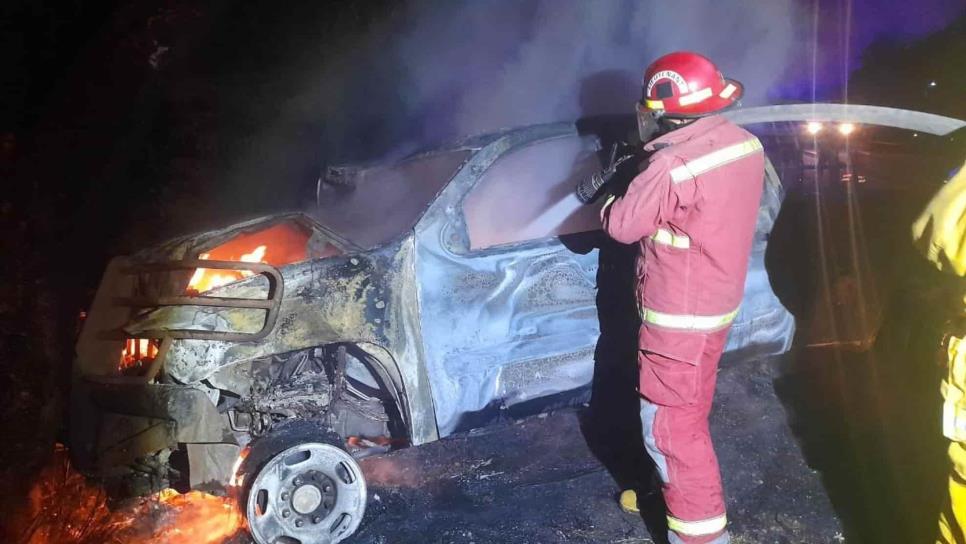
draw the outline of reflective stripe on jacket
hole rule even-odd
[[[711,330],[725,326],[731,322],[741,301],[764,179],[764,156],[760,142],[753,135],[722,117],[713,115],[696,121],[650,142],[644,149],[654,152],[646,169],[632,181],[625,195],[609,203],[602,211],[603,228],[614,239],[624,243],[638,243],[640,251],[637,264],[638,300],[645,323],[673,329],[694,330]]]

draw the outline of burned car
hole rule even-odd
[[[352,534],[363,517],[366,500],[365,480],[352,454],[431,441],[487,423],[509,409],[521,414],[557,399],[578,403],[593,380],[599,320],[600,251],[610,242],[600,233],[599,206],[581,206],[572,195],[576,181],[600,169],[604,138],[568,123],[520,128],[474,139],[388,165],[329,168],[319,181],[314,201],[303,211],[255,219],[215,231],[186,236],[110,262],[80,335],[74,369],[71,428],[72,452],[82,469],[104,476],[163,472],[185,455],[190,486],[214,483],[240,485],[251,532],[258,542],[337,543]],[[796,324],[773,292],[763,263],[767,240],[782,200],[782,182],[769,163],[743,303],[733,325],[726,350],[752,349],[764,356],[789,350]],[[737,121],[760,123],[821,117],[896,124],[885,108],[818,111],[754,109],[738,111]]]

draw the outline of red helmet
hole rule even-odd
[[[743,96],[743,85],[737,81],[724,78],[719,70],[708,58],[694,52],[683,51],[667,54],[657,59],[646,70],[643,82],[643,99],[638,105],[639,113],[662,111],[665,116],[689,118],[704,116],[726,109],[736,103]]]

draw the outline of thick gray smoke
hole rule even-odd
[[[747,84],[747,103],[760,103],[784,72],[791,52],[801,35],[795,24],[805,18],[794,0],[682,0],[672,1],[590,0],[423,0],[394,13],[386,23],[359,40],[362,45],[346,56],[344,62],[322,74],[291,105],[293,114],[319,116],[327,121],[325,148],[331,156],[354,158],[403,151],[456,137],[527,124],[574,119],[589,114],[631,112],[633,103],[639,98],[642,70],[651,59],[677,49],[693,49],[714,59],[726,74]]]
[[[289,40],[294,47],[276,73],[263,75],[288,96],[279,102],[276,120],[251,137],[251,150],[224,178],[239,202],[269,201],[294,192],[297,184],[314,182],[321,161],[346,162],[394,158],[456,138],[526,124],[574,119],[593,114],[630,112],[638,99],[643,68],[657,56],[678,49],[696,50],[711,57],[727,75],[746,83],[746,106],[784,99],[841,99],[845,78],[867,45],[877,39],[907,39],[936,30],[962,11],[961,0],[688,0],[417,0],[400,5],[365,33],[352,36],[303,35]]]
[[[718,60],[726,72],[742,76],[758,98],[783,71],[787,52],[794,39],[792,23],[795,11],[789,1],[722,2],[701,0],[644,3],[627,1],[571,2],[544,0],[509,8],[506,2],[480,2],[458,9],[454,3],[428,17],[403,39],[400,62],[418,83],[410,99],[416,109],[435,109],[430,98],[445,89],[457,96],[451,129],[457,133],[470,133],[514,125],[575,118],[583,114],[629,112],[638,96],[642,68],[654,57],[679,48],[694,49]],[[626,83],[609,89],[603,86],[614,81]],[[453,77],[464,84],[453,87]],[[432,13],[431,4],[422,9]]]

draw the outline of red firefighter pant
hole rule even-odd
[[[663,482],[663,492],[668,511],[669,540],[673,543],[696,544],[722,544],[729,541],[725,528],[725,505],[718,464],[709,433],[708,419],[715,389],[718,364],[728,333],[728,328],[712,332],[680,332],[642,331],[639,355],[641,406],[641,416],[646,448],[656,465]]]

